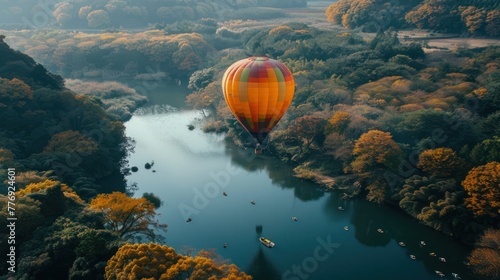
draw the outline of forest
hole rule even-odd
[[[17,279],[119,279],[124,273],[128,276],[174,279],[184,279],[196,274],[201,280],[213,275],[219,279],[252,279],[234,265],[224,262],[212,251],[201,251],[195,256],[183,255],[175,252],[172,248],[155,243],[139,244],[146,241],[160,241],[168,225],[158,223],[156,210],[161,204],[160,198],[151,193],[144,193],[142,198],[132,198],[126,194],[128,189],[114,185],[117,190],[109,193],[109,187],[98,183],[104,177],[128,173],[126,160],[129,153],[133,151],[133,141],[125,137],[123,124],[116,115],[105,111],[105,106],[98,96],[78,94],[66,88],[62,77],[49,72],[30,57],[12,49],[3,41],[5,36],[0,36],[0,116],[3,120],[0,126],[0,170],[15,170],[14,176],[2,171],[0,181],[16,189],[15,195],[11,192],[0,195],[1,218],[6,220],[14,202],[16,217],[24,222],[16,224],[15,243],[7,242],[10,228],[5,227],[0,230],[0,249],[6,253],[13,243],[16,247],[15,267],[4,261],[0,268],[2,278],[14,271]],[[156,262],[162,262],[156,269],[150,269],[152,261],[137,257],[147,253]],[[106,95],[107,87],[99,83],[101,96]],[[121,85],[110,85],[125,92],[129,90]],[[77,83],[72,86],[80,89],[84,86]]]
[[[458,46],[454,51],[424,52],[421,44],[401,42],[394,27],[418,24],[404,21],[439,1],[405,1],[407,6],[389,11],[398,11],[385,30],[379,30],[370,40],[357,30],[328,31],[298,23],[238,31],[219,26],[215,15],[193,13],[192,21],[151,20],[161,24],[141,31],[110,30],[97,33],[59,29],[8,31],[0,39],[0,153],[1,180],[8,183],[6,168],[16,168],[17,216],[27,222],[18,231],[18,279],[47,279],[49,274],[56,279],[118,279],[135,267],[136,277],[183,279],[196,273],[206,272],[199,279],[214,275],[218,279],[252,279],[233,265],[221,262],[214,252],[200,251],[197,256],[184,255],[158,243],[131,244],[126,241],[160,241],[167,225],[156,222],[156,209],[161,203],[154,194],[145,194],[140,199],[126,196],[127,189],[100,185],[100,179],[128,172],[127,155],[133,151],[134,142],[125,136],[123,123],[147,98],[122,81],[180,81],[192,91],[186,99],[191,108],[208,109],[215,113],[205,122],[204,131],[212,133],[225,133],[227,140],[251,147],[252,141],[226,108],[221,92],[221,79],[225,69],[235,61],[250,55],[264,55],[283,61],[293,73],[297,87],[291,108],[270,135],[266,153],[295,167],[295,176],[319,182],[326,190],[336,189],[347,197],[362,196],[375,203],[391,205],[429,226],[474,247],[469,259],[473,272],[487,280],[500,276],[499,228],[500,202],[500,47],[473,49]],[[490,25],[498,26],[497,5],[478,5],[489,1],[470,1],[485,17],[477,31],[496,36]],[[53,11],[72,13],[71,20],[59,24],[86,28],[89,23],[74,15],[81,10],[82,1],[61,1]],[[377,5],[384,1],[351,1],[342,10],[351,28],[360,27],[366,19],[357,17],[352,3],[373,2]],[[134,1],[96,1],[95,10],[111,3],[121,7],[117,13],[128,11]],[[220,1],[234,6],[265,2],[266,8],[279,6],[290,1]],[[8,197],[0,194],[0,215],[6,219]],[[0,249],[7,252],[7,228],[0,229]],[[326,17],[332,16],[344,1],[339,1],[328,9]],[[158,1],[142,1],[144,9],[150,12]],[[162,262],[149,267],[150,260],[141,258],[145,253]],[[108,28],[120,25],[118,13],[116,19],[110,15]],[[466,32],[465,25],[461,26],[448,32]],[[6,275],[7,263],[0,266],[1,275]],[[128,220],[130,216],[138,218],[132,223]],[[305,1],[294,1],[299,7]]]
[[[500,36],[500,5],[499,1],[483,0],[468,0],[464,1],[444,0],[420,0],[398,1],[362,0],[341,0],[332,4],[326,11],[327,21],[349,28],[361,28],[368,32],[374,32],[380,30],[386,30],[391,27],[398,29],[413,28],[427,29],[439,32],[465,34],[472,36],[491,36],[496,37]]]
[[[116,29],[125,28],[146,28],[150,25],[165,24],[188,20],[198,20],[204,18],[215,18],[221,20],[240,18],[246,14],[259,15],[260,19],[272,18],[284,14],[277,8],[306,7],[306,0],[214,0],[167,0],[163,1],[153,0],[140,1],[136,0],[103,0],[90,2],[75,0],[53,1],[44,1],[34,5],[29,1],[6,0],[2,2],[8,7],[0,11],[0,23],[8,23],[8,27],[35,26],[41,24],[68,29],[79,28],[102,29],[112,28]],[[44,14],[48,11],[53,15],[53,19],[49,20]]]

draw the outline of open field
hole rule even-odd
[[[486,38],[462,38],[457,34],[434,33],[426,30],[403,30],[398,32],[399,37],[402,42],[421,42],[425,43],[424,52],[430,52],[442,50],[454,50],[459,47],[474,48],[479,48],[491,46],[500,46],[500,39]]]

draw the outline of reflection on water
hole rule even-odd
[[[309,181],[306,181],[293,177],[293,169],[291,166],[285,165],[280,160],[264,155],[255,155],[253,150],[244,148],[238,147],[230,143],[226,143],[226,153],[231,159],[231,163],[236,166],[240,167],[250,172],[265,171],[272,184],[285,189],[293,189],[295,197],[303,201],[317,200],[325,195],[325,192]]]
[[[249,266],[246,270],[247,273],[253,276],[253,278],[257,280],[260,279],[265,280],[263,279],[270,280],[277,280],[281,279],[280,275],[272,263],[272,261],[265,255],[264,250],[268,250],[260,246],[255,256],[251,261]]]
[[[203,118],[203,113],[198,111],[178,111],[169,109],[162,113],[156,108],[143,110],[141,115],[135,115],[126,125],[128,135],[137,141],[135,152],[129,159],[132,166],[139,166],[139,171],[127,177],[129,183],[136,182],[139,187],[138,196],[145,192],[153,192],[165,202],[158,210],[162,215],[160,221],[169,225],[165,243],[179,250],[188,246],[196,250],[218,248],[218,253],[258,279],[279,279],[284,271],[292,271],[292,267],[306,267],[308,279],[437,279],[434,270],[439,270],[451,277],[451,272],[460,273],[463,279],[472,279],[462,262],[468,253],[467,248],[390,207],[381,207],[363,200],[341,200],[336,192],[326,193],[310,182],[300,180],[292,176],[292,168],[277,160],[264,155],[255,156],[252,150],[240,148],[226,143],[221,135],[208,134],[201,132],[199,120]],[[328,240],[341,245],[321,260],[314,259],[315,252],[320,244],[318,240]],[[268,249],[258,242],[258,236],[268,237],[276,243],[276,248]],[[155,161],[154,172],[143,169],[145,162]],[[432,251],[448,260],[445,264],[428,254]],[[298,275],[290,274],[289,279],[302,279]],[[192,218],[192,222],[186,224],[186,215]],[[399,241],[406,242],[406,247],[398,246]],[[410,260],[409,254],[414,254],[418,259]],[[315,261],[314,270],[307,266]],[[421,240],[425,240],[426,246],[419,245]],[[196,127],[192,130],[187,129],[190,124]],[[293,216],[298,217],[298,221],[291,220]],[[351,230],[344,231],[346,224]]]

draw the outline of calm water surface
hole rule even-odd
[[[344,201],[335,192],[325,193],[314,184],[294,178],[290,167],[277,160],[264,155],[256,157],[252,151],[226,144],[221,136],[203,133],[200,129],[201,111],[179,110],[174,108],[183,106],[177,101],[185,93],[177,92],[168,93],[159,89],[154,100],[162,100],[153,107],[143,108],[126,123],[126,134],[136,140],[135,152],[130,158],[130,165],[139,167],[139,171],[127,177],[129,184],[135,182],[140,187],[135,196],[140,196],[145,192],[152,192],[159,196],[165,204],[157,211],[161,213],[160,221],[169,225],[165,243],[182,253],[191,248],[195,250],[216,248],[217,252],[257,279],[318,279],[440,279],[435,270],[445,273],[445,279],[453,279],[451,272],[459,273],[462,279],[473,279],[463,263],[469,251],[459,243],[419,223],[408,216],[390,207],[378,206],[360,199]],[[268,237],[277,244],[270,250],[259,243],[258,236]],[[429,255],[430,251],[446,258],[446,264]],[[155,165],[149,170],[144,169],[144,164],[153,160]],[[176,103],[168,104],[167,94],[173,95]],[[194,124],[195,130],[188,130],[188,124]],[[405,242],[406,247],[398,246],[399,241]],[[409,258],[410,254],[416,255],[416,261]],[[426,242],[426,246],[419,245],[421,240]],[[187,223],[186,218],[191,218],[193,222]],[[346,209],[340,212],[339,205]],[[299,221],[291,220],[295,216]],[[384,233],[378,232],[379,227]]]

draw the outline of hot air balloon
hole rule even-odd
[[[253,137],[257,143],[256,153],[261,152],[261,145],[264,141],[269,133],[285,113],[291,103],[294,93],[294,80],[291,72],[284,64],[276,60],[261,56],[253,56],[236,62],[229,67],[224,74],[222,81],[223,92],[226,103],[233,114],[239,122]]]

